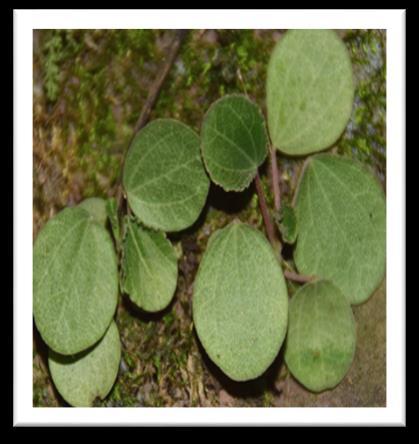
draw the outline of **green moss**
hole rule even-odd
[[[175,117],[187,122],[199,131],[203,115],[214,100],[225,94],[232,93],[247,93],[259,102],[259,106],[264,104],[264,79],[266,75],[265,61],[269,58],[270,51],[274,43],[271,38],[254,38],[252,30],[209,30],[205,32],[192,30],[181,50],[180,56],[175,68],[171,72],[169,80],[163,90],[153,114],[154,116]]]
[[[380,178],[384,183],[386,168],[386,49],[386,35],[384,30],[353,30],[346,33],[344,39],[349,49],[353,64],[356,84],[355,99],[351,120],[343,136],[338,145],[338,152],[355,158],[374,167]]]
[[[274,398],[273,393],[269,390],[265,390],[264,394],[263,395],[262,406],[265,407],[270,407],[274,405]]]
[[[39,66],[44,87],[47,110],[52,110],[52,115],[59,110],[65,110],[59,123],[63,148],[71,159],[66,161],[71,163],[71,173],[83,174],[83,197],[94,195],[106,195],[118,178],[121,158],[132,132],[132,127],[138,116],[139,105],[147,95],[147,86],[138,82],[138,78],[145,75],[149,68],[153,69],[160,56],[154,43],[161,33],[152,31],[138,30],[50,30],[41,32],[39,52],[35,54],[35,65]]]

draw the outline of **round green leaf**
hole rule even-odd
[[[335,387],[343,378],[349,369],[355,353],[356,335],[355,322],[350,305],[343,294],[331,283],[327,281],[318,281],[302,286],[293,296],[289,304],[289,324],[285,349],[285,361],[292,375],[309,390],[318,392]]]
[[[350,57],[344,44],[333,30],[311,30],[289,30],[279,42],[274,49],[268,66],[267,81],[267,104],[269,132],[274,146],[283,152],[292,155],[301,155],[322,150],[332,145],[339,137],[345,128],[350,118],[354,96],[354,87]]]
[[[83,208],[88,211],[95,221],[101,225],[106,227],[107,217],[106,202],[103,198],[91,197],[93,198],[88,198],[82,201],[77,207]]]
[[[322,154],[310,158],[306,164],[298,187],[295,206],[298,222],[298,237],[294,257],[297,268],[302,274],[313,275],[330,280],[340,289],[352,304],[358,304],[364,302],[381,282],[385,271],[386,247],[386,215],[384,194],[377,180],[359,164],[349,159],[327,154]]]
[[[259,231],[245,224],[236,221],[223,229],[219,230],[211,236],[208,246],[201,262],[194,286],[193,307],[194,324],[200,341],[211,359],[233,380],[242,381],[253,379],[262,374],[274,360],[284,340],[287,324],[288,299],[286,286],[281,268],[269,243]]]
[[[124,290],[134,303],[146,311],[154,312],[164,309],[170,302],[175,292],[177,280],[177,260],[174,248],[163,232],[156,232],[145,228],[131,220],[127,220],[127,232],[124,242],[124,259],[123,263],[124,273]]]
[[[55,351],[65,355],[74,354],[86,349],[98,341],[104,334],[110,323],[117,304],[118,284],[117,262],[111,239],[107,231],[94,220],[85,209],[76,207],[65,209],[47,223],[38,235],[34,247],[33,294],[34,300],[34,316],[36,325],[47,345]]]
[[[205,172],[200,153],[200,139],[194,131],[180,122],[169,119],[159,119],[150,123],[137,134],[131,146],[126,159],[123,176],[123,182],[127,195],[129,204],[135,214],[144,225],[161,231],[178,231],[186,228],[195,222],[204,206],[209,188],[209,180]]]
[[[50,372],[54,383],[61,396],[71,405],[77,407],[90,407],[96,398],[104,399],[110,391],[116,379],[118,372],[121,354],[121,348],[119,335],[116,323],[112,321],[104,337],[94,346],[76,355],[68,356],[58,354],[52,350],[49,351],[49,356],[48,360]]]
[[[257,106],[243,95],[230,95],[222,98],[214,103],[207,112],[202,127],[202,153],[205,165],[213,182],[219,185],[227,191],[240,191],[247,187],[255,176],[258,168],[266,158],[268,140],[263,115]]]

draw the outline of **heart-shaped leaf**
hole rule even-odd
[[[331,30],[307,30],[291,30],[286,32],[274,49],[268,66],[267,81],[267,97],[268,125],[272,143],[282,152],[292,155],[301,155],[322,150],[332,145],[339,137],[345,128],[351,115],[354,93],[351,62],[347,49],[335,32]]]
[[[385,270],[386,246],[386,215],[384,194],[377,180],[359,164],[349,159],[327,154],[320,154],[309,159],[306,164],[297,191],[295,207],[299,226],[298,238],[294,257],[297,268],[302,274],[313,275],[330,280],[340,289],[352,304],[358,304],[365,301],[382,280]]]
[[[124,289],[134,303],[146,311],[154,312],[164,309],[170,302],[175,292],[177,280],[177,260],[174,248],[163,232],[158,232],[147,229],[127,218],[126,222],[127,232],[124,242],[124,258],[123,262],[124,276]]]
[[[205,117],[202,128],[202,153],[205,165],[213,182],[219,185],[227,191],[240,191],[247,187],[255,176],[258,168],[266,158],[268,140],[263,115],[257,106],[243,95],[230,95],[222,98],[214,103],[210,108]]]
[[[110,236],[106,230],[94,220],[85,209],[76,207],[65,209],[47,223],[38,235],[34,247],[33,293],[35,323],[47,345],[55,351],[62,354],[74,354],[86,349],[98,341],[104,334],[110,323],[116,307],[118,291],[118,278],[116,257]]]
[[[110,391],[116,379],[118,372],[121,354],[121,350],[119,334],[115,322],[111,322],[110,326],[102,339],[91,348],[76,355],[68,356],[58,354],[50,350],[48,359],[49,367],[54,384],[61,395],[70,405],[77,407],[90,407],[96,398],[104,399]]]
[[[285,336],[287,325],[288,299],[286,286],[281,268],[269,243],[259,231],[245,224],[235,221],[227,227],[217,231],[211,237],[207,248],[201,262],[194,286],[193,307],[193,316],[195,328],[202,344],[211,359],[233,380],[244,381],[258,377],[270,366],[278,353]]]
[[[130,148],[126,158],[123,177],[123,182],[127,195],[129,204],[135,214],[144,225],[161,231],[178,231],[186,228],[195,222],[204,206],[209,188],[209,180],[205,172],[200,153],[200,140],[197,134],[190,128],[178,121],[169,119],[158,119],[145,126],[136,136]]]
[[[356,335],[355,323],[350,305],[341,291],[330,282],[322,280],[304,285],[292,296],[289,306],[289,324],[285,349],[285,361],[290,371],[295,378],[311,391],[318,392],[335,387],[343,378],[349,369],[355,353]]]
[[[105,227],[106,225],[107,218],[106,203],[104,199],[96,197],[92,197],[84,200],[77,206],[83,208],[88,211],[95,221],[101,225]]]

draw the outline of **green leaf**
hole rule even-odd
[[[366,301],[384,277],[386,257],[386,219],[385,198],[379,182],[363,166],[349,159],[327,154],[322,154],[310,158],[306,164],[297,191],[295,207],[299,226],[298,239],[294,256],[296,266],[302,274],[313,275],[330,280],[341,290],[352,304],[358,304]]]
[[[123,182],[127,195],[129,204],[135,214],[143,224],[151,228],[164,231],[179,231],[188,227],[195,222],[204,206],[209,188],[209,180],[205,172],[200,153],[200,140],[197,134],[190,128],[178,121],[169,119],[159,119],[150,123],[137,134],[131,146],[126,159],[123,176]]]
[[[116,200],[113,198],[111,198],[106,201],[106,213],[111,225],[111,227],[115,242],[118,249],[121,242],[121,234],[120,225]]]
[[[124,240],[124,257],[123,261],[124,277],[123,288],[134,303],[146,311],[153,312],[159,311],[168,306],[175,292],[177,281],[177,260],[174,248],[163,232],[158,232],[145,228],[133,221],[126,218],[127,234]]]
[[[267,81],[267,99],[268,125],[272,143],[282,152],[292,155],[301,155],[322,150],[331,146],[339,137],[345,128],[350,117],[354,98],[354,88],[351,63],[347,48],[333,30],[307,30],[289,30],[279,42],[274,49],[268,66]]]
[[[121,348],[119,335],[116,323],[112,321],[104,337],[95,345],[91,348],[76,355],[70,356],[60,355],[50,349],[48,359],[49,367],[54,384],[61,395],[70,405],[77,407],[88,407],[92,405],[96,398],[104,399],[110,391],[116,379],[118,372],[121,354]]]
[[[87,210],[96,222],[105,227],[106,226],[107,216],[106,207],[106,203],[104,199],[95,197],[91,197],[84,200],[77,206],[86,210]]]
[[[276,357],[285,337],[287,325],[288,299],[286,286],[281,268],[270,245],[261,233],[248,225],[235,221],[226,227],[214,233],[210,238],[207,249],[202,259],[194,286],[193,307],[193,320],[199,339],[211,359],[232,379],[238,381],[250,380],[259,376],[269,367]]]
[[[117,304],[118,284],[117,262],[113,246],[108,232],[93,219],[85,209],[76,207],[65,209],[47,223],[38,235],[34,247],[33,283],[34,311],[35,323],[42,337],[50,348],[61,354],[72,354],[77,353],[91,346],[102,337],[110,323]]]
[[[202,153],[205,165],[213,182],[219,185],[227,191],[240,191],[248,187],[255,176],[258,168],[266,158],[268,140],[263,115],[257,106],[243,95],[229,95],[218,100],[209,109],[205,117],[202,128]]]
[[[309,390],[318,392],[335,387],[345,376],[351,365],[355,353],[356,335],[355,322],[350,305],[343,294],[331,283],[325,280],[307,284],[300,288],[292,297],[289,306],[289,324],[285,349],[285,361],[292,375]]]
[[[274,217],[275,221],[284,241],[289,244],[295,243],[298,233],[297,220],[295,211],[293,207],[283,202],[279,214],[275,214]]]

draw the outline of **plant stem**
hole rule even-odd
[[[258,171],[255,178],[255,184],[259,202],[260,207],[266,230],[269,240],[271,244],[274,249],[278,246],[279,241],[275,235],[275,229],[270,216],[265,197],[260,177]]]
[[[265,197],[261,180],[258,171],[255,177],[255,184],[259,202],[260,207],[266,231],[268,238],[275,252],[278,248],[281,252],[281,243],[279,239],[276,235],[275,228],[272,222],[269,212]],[[300,283],[305,283],[313,281],[315,278],[315,276],[311,276],[301,275],[290,270],[284,270],[284,276],[289,280]]]
[[[313,281],[315,278],[315,276],[313,276],[301,275],[289,270],[284,270],[284,276],[289,280],[300,283],[305,283]]]
[[[180,30],[177,30],[164,64],[159,74],[150,88],[147,98],[143,106],[139,117],[134,127],[133,134],[131,138],[127,149],[124,154],[121,164],[121,170],[118,182],[118,187],[116,199],[117,203],[118,213],[121,209],[123,199],[122,178],[126,156],[129,150],[131,144],[139,130],[145,126],[150,118],[151,112],[156,103],[163,85],[174,63],[183,42],[189,30]]]
[[[272,187],[274,198],[274,209],[279,213],[281,200],[280,199],[279,174],[278,166],[277,161],[276,154],[276,150],[272,145],[270,148],[271,177],[272,181]]]

